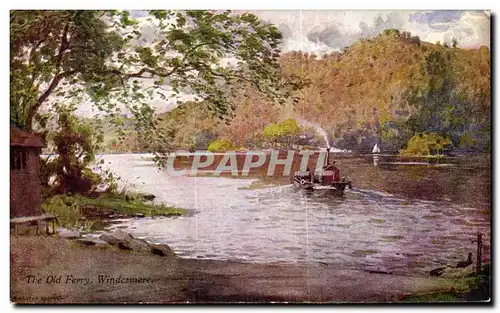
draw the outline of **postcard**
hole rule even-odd
[[[81,304],[370,303],[491,303],[491,286],[492,126],[490,11],[230,10],[11,10],[10,23],[10,301],[17,304]]]

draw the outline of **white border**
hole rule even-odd
[[[103,9],[114,9],[118,8],[125,9],[164,9],[168,8],[175,9],[210,9],[269,10],[327,9],[332,10],[441,10],[439,9],[456,10],[485,10],[495,7],[495,1],[491,0],[459,1],[452,1],[420,0],[417,2],[390,0],[368,1],[364,0],[332,1],[311,0],[307,1],[299,0],[277,0],[273,1],[265,0],[245,0],[241,1],[223,0],[208,1],[192,0],[182,0],[162,1],[146,0],[142,1],[124,0],[109,0],[105,1],[99,0],[75,1],[49,0],[40,1],[32,0],[22,0],[13,2],[6,5],[10,9]],[[4,6],[8,3],[1,3]]]
[[[156,1],[148,0],[137,1],[131,0],[107,0],[65,1],[45,0],[41,1],[31,0],[18,0],[14,2],[6,1],[1,2],[1,30],[2,42],[4,46],[1,50],[2,81],[2,98],[5,102],[9,101],[8,94],[9,79],[7,75],[9,66],[8,37],[9,9],[98,9],[111,8],[134,9],[164,8],[193,9],[255,9],[276,10],[309,9],[380,10],[389,9],[393,10],[472,9],[491,9],[493,13],[499,14],[499,1],[487,0],[461,1],[443,1],[431,0],[407,1],[385,0],[371,1],[351,0],[347,1],[295,0],[246,0],[242,1],[226,0],[205,1],[183,0]],[[7,222],[9,218],[9,174],[7,165],[9,154],[3,151],[0,155],[1,159],[0,168],[2,172],[1,179],[2,185],[1,192],[3,203],[3,222],[6,228],[3,232],[0,249],[2,277],[0,294],[1,304],[5,304],[9,312],[15,309],[12,305],[8,305],[10,296],[9,283],[10,274],[9,269],[10,258],[9,251],[9,239],[7,229]],[[1,134],[2,146],[8,149],[9,134],[9,126],[6,121],[9,111],[7,103],[3,103],[0,108],[3,121]],[[383,311],[388,307],[362,307],[350,308],[333,306],[335,307],[323,307],[314,309],[333,310],[352,310],[359,311],[365,309]],[[201,307],[180,308],[176,307],[162,307],[161,310],[195,310]],[[271,312],[285,307],[250,307]],[[108,306],[99,308],[92,307],[93,311],[102,312],[118,308]],[[31,310],[53,310],[55,307],[27,307]],[[435,307],[440,311],[448,311],[453,312],[461,307],[446,308],[442,307]],[[85,310],[89,307],[59,307],[59,309]],[[497,146],[499,136],[498,131],[498,124],[495,128],[495,141],[492,145]],[[500,121],[498,107],[495,111],[494,121]],[[288,307],[284,309],[298,309],[307,310],[312,307]],[[498,283],[495,289],[495,298],[498,303]],[[231,310],[238,311],[246,308],[232,306]],[[494,36],[493,40],[498,43],[498,33],[493,31]],[[497,221],[500,213],[496,211],[494,224],[498,225]],[[123,309],[144,310],[144,308],[131,307]],[[418,312],[426,308],[409,308]],[[498,230],[495,230],[495,245],[497,242]],[[494,191],[494,195],[498,194],[498,183]],[[498,81],[496,79],[494,89],[498,89]],[[476,309],[464,306],[463,309],[472,310]],[[211,310],[219,310],[221,307],[212,307]],[[498,163],[494,174],[498,175]],[[499,203],[496,195],[493,203]],[[499,16],[495,16],[497,26]],[[408,307],[396,307],[402,309],[408,309]],[[495,149],[496,156],[499,150]]]

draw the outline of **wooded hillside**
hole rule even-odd
[[[265,140],[263,130],[266,125],[292,118],[303,119],[320,125],[325,129],[336,147],[354,150],[368,150],[378,141],[385,150],[400,150],[414,134],[421,132],[434,132],[451,138],[455,149],[487,152],[490,148],[490,116],[491,112],[490,67],[490,51],[486,46],[472,51],[445,45],[424,42],[408,33],[390,29],[372,39],[362,39],[340,53],[318,56],[300,52],[282,54],[280,62],[284,75],[298,75],[308,80],[310,85],[300,92],[300,100],[280,106],[264,101],[251,87],[242,85],[233,100],[235,107],[230,120],[222,121],[214,117],[206,107],[190,103],[181,106],[168,113],[161,114],[163,125],[169,128],[173,137],[172,144],[174,148],[199,149],[206,147],[210,141],[217,139],[229,139],[237,146],[260,146]]]

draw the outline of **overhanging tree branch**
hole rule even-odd
[[[69,23],[67,23],[64,28],[61,35],[61,43],[59,47],[57,55],[55,57],[55,62],[56,72],[49,86],[41,95],[37,100],[34,105],[30,107],[27,117],[27,127],[28,131],[32,131],[32,122],[35,115],[37,111],[42,104],[50,95],[57,86],[63,77],[60,73],[62,60],[64,53],[68,49],[69,45],[68,33],[69,31]]]

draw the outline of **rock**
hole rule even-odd
[[[437,268],[430,271],[429,274],[431,276],[441,276],[446,269],[448,267],[440,267],[442,268]]]
[[[96,246],[101,247],[108,246],[108,243],[98,238],[88,237],[84,237],[86,238],[80,238],[74,241],[76,242],[83,245],[88,246]]]
[[[58,228],[57,230],[57,234],[62,238],[69,239],[73,239],[80,238],[81,236],[80,232],[77,230],[73,230],[62,228]]]
[[[135,213],[134,216],[137,217],[141,218],[145,217],[145,215],[141,213]]]
[[[369,273],[381,274],[385,274],[392,275],[393,273],[388,271],[380,270],[368,270]]]
[[[132,250],[132,248],[127,244],[129,243],[124,242],[120,242],[117,246],[119,249],[124,250]]]
[[[111,245],[123,250],[131,250],[139,252],[151,253],[156,255],[165,256],[175,256],[175,254],[168,245],[164,244],[152,245],[143,239],[135,238],[133,236],[118,229],[113,233],[105,233],[100,236],[101,240]]]
[[[130,234],[124,232],[118,229],[113,233],[105,233],[100,236],[101,237],[99,238],[113,246],[119,246],[119,244],[127,241],[133,238]]]
[[[102,234],[99,238],[104,241],[111,245],[118,245],[118,244],[120,241],[111,235],[109,234]]]
[[[144,200],[149,201],[151,201],[155,199],[157,197],[153,194],[142,194],[140,195]]]
[[[171,248],[168,245],[164,244],[158,244],[154,245],[151,245],[150,249],[151,253],[161,256],[175,256],[175,254]]]
[[[151,247],[149,243],[148,244],[145,240],[134,238],[132,238],[125,243],[127,247],[128,247],[132,250],[142,252],[149,252],[151,251]]]
[[[472,264],[472,253],[468,253],[468,257],[466,261],[462,261],[457,263],[456,267],[459,268],[465,268]]]
[[[120,240],[128,240],[133,238],[130,234],[123,231],[119,229],[117,229],[113,234],[114,237]]]
[[[167,214],[163,214],[161,215],[165,217],[169,217],[173,218],[181,216],[183,214],[177,213],[165,213]]]

